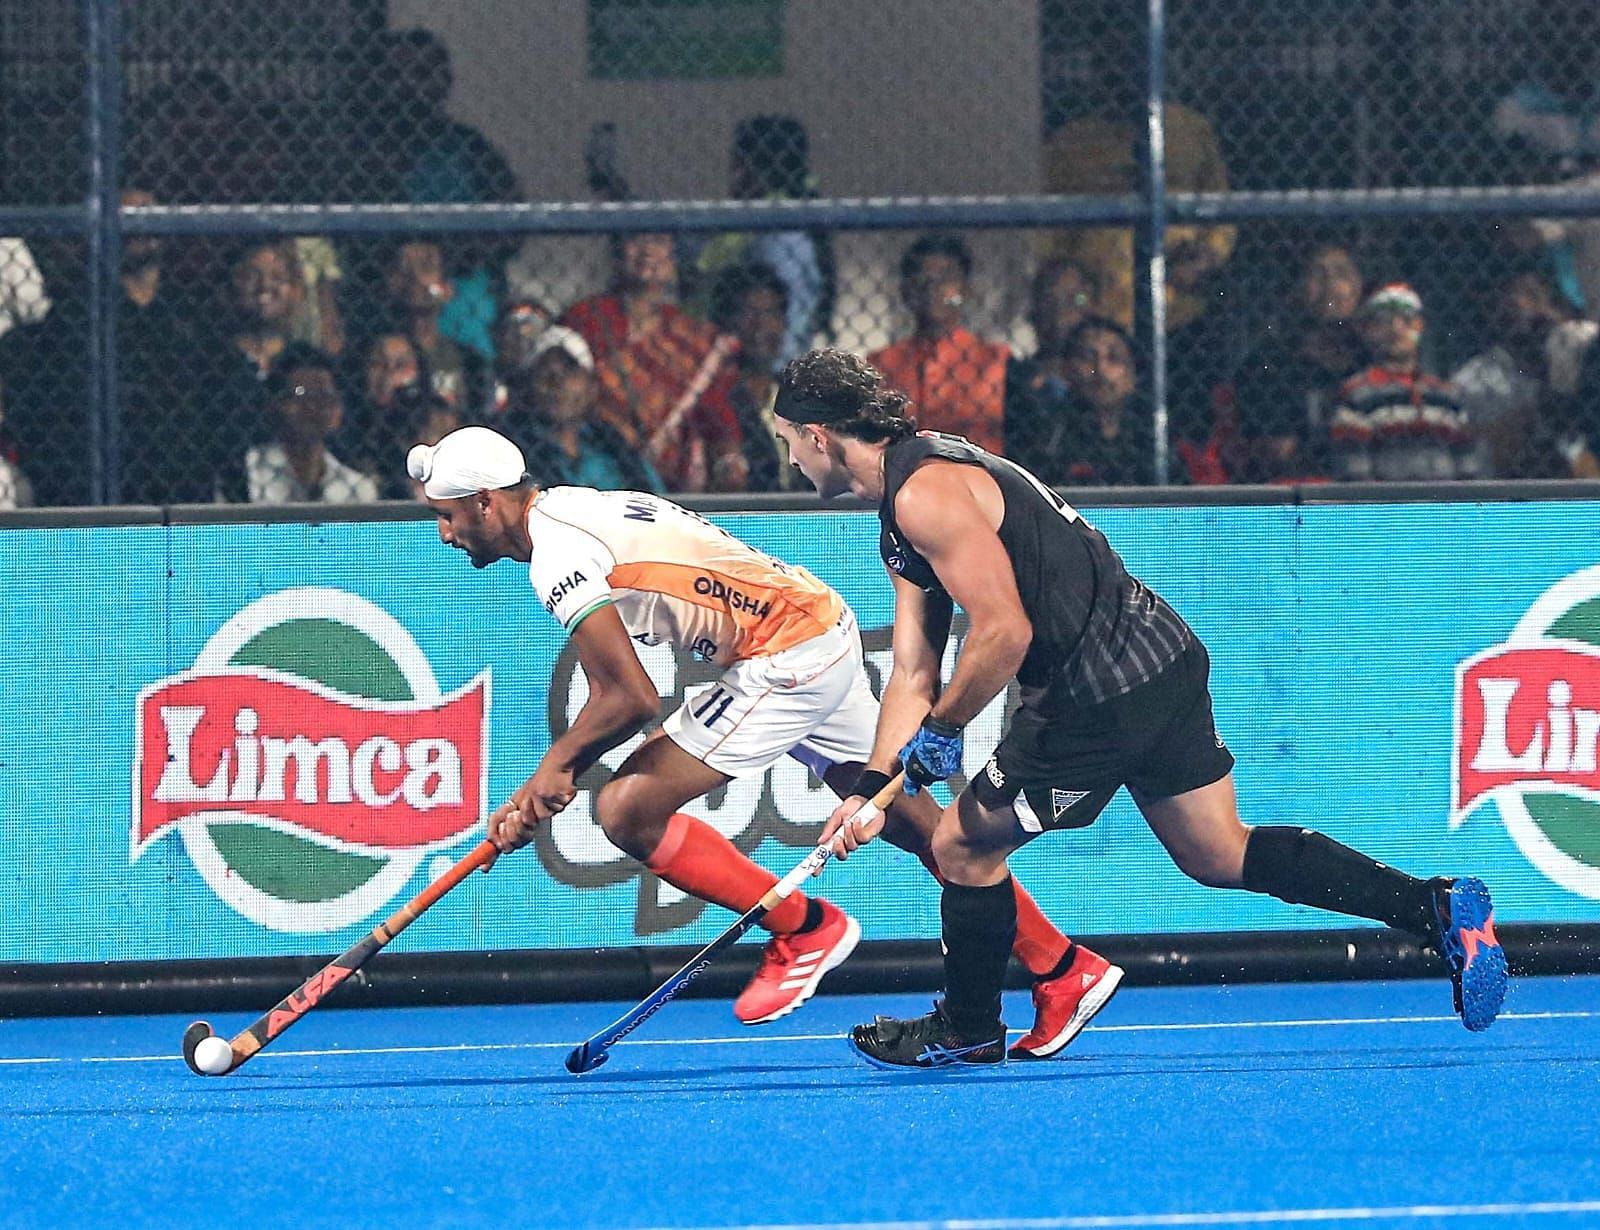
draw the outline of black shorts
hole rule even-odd
[[[1050,689],[1018,708],[995,752],[967,789],[989,811],[1013,805],[1024,830],[1084,827],[1095,820],[1122,784],[1154,798],[1171,797],[1216,782],[1231,771],[1235,760],[1216,731],[1208,687],[1209,654],[1198,641],[1158,675],[1122,696],[1091,706],[1054,704]]]

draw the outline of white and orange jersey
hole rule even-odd
[[[532,544],[529,581],[545,607],[569,632],[600,604],[611,601],[631,637],[646,644],[671,643],[718,665],[781,652],[833,628],[845,610],[841,596],[802,567],[786,564],[743,542],[688,509],[649,493],[557,486],[540,492],[528,510],[527,527]]]

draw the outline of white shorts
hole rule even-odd
[[[733,779],[760,773],[789,753],[821,777],[833,764],[866,761],[873,746],[879,706],[865,675],[861,642],[854,615],[847,608],[836,626],[784,652],[734,662],[717,681],[686,692],[684,703],[663,722],[662,731],[689,754]]]

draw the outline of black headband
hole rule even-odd
[[[798,392],[781,385],[774,402],[773,413],[790,422],[800,424],[833,424],[857,418],[861,413],[861,408],[841,409],[813,396]]]

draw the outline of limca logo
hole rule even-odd
[[[1538,598],[1503,642],[1457,665],[1451,827],[1458,827],[1483,800],[1492,798],[1508,831],[1524,855],[1552,881],[1584,897],[1600,900],[1600,569],[1597,565],[1564,578]]]
[[[212,635],[190,669],[146,687],[136,701],[131,860],[174,829],[200,875],[220,899],[249,919],[277,931],[318,932],[337,929],[370,915],[398,892],[429,853],[457,843],[481,825],[487,788],[489,672],[443,696],[428,661],[407,630],[383,609],[341,590],[298,588],[270,594],[239,611]]]

